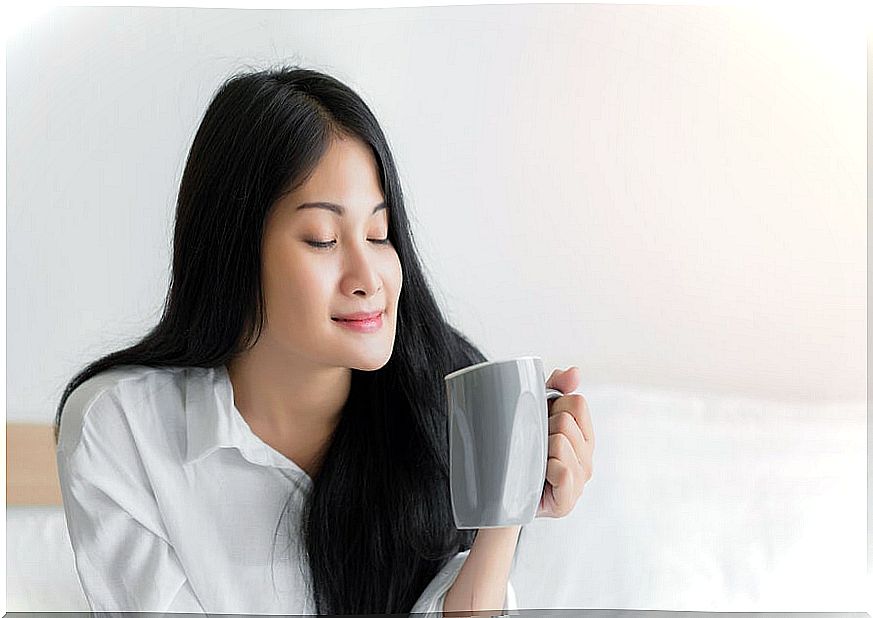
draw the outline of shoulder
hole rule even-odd
[[[160,406],[161,399],[172,399],[180,390],[184,391],[184,380],[187,374],[187,367],[156,368],[138,365],[125,365],[106,370],[84,381],[71,392],[62,410],[57,449],[71,456],[87,436],[96,434],[103,441],[110,443],[123,441],[131,431],[131,423],[143,421],[149,407]]]

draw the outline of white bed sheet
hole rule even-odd
[[[520,607],[603,608],[720,611],[790,612],[799,611],[871,611],[871,584],[866,575],[866,404],[798,404],[620,386],[581,387],[592,413],[597,443],[593,477],[572,514],[561,520],[536,520],[524,530],[513,579]]]
[[[7,576],[6,612],[39,612],[43,611],[86,612],[90,610],[81,590],[62,507],[7,506],[6,518],[7,542],[6,570]]]

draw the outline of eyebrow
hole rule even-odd
[[[340,216],[344,215],[346,211],[344,207],[341,205],[329,202],[307,202],[309,203],[304,203],[298,206],[295,212],[303,209],[312,208],[318,208],[328,210]],[[376,214],[378,211],[389,208],[384,201],[373,208],[371,216]]]

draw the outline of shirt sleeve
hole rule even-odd
[[[119,402],[111,393],[104,392],[96,397],[86,412],[65,410],[73,418],[85,419],[76,428],[76,440],[61,441],[56,452],[63,505],[77,572],[84,594],[92,612],[129,611],[167,612],[174,611],[203,613],[203,609],[192,589],[169,540],[142,461]]]
[[[444,603],[446,594],[455,581],[470,551],[466,550],[455,555],[443,568],[428,585],[411,610],[412,614],[426,614],[430,616],[443,617]],[[512,610],[518,610],[516,595],[512,585],[511,576],[508,580],[505,600],[503,609]]]

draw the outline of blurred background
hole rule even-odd
[[[140,333],[157,320],[168,282],[174,200],[185,156],[204,108],[220,81],[235,70],[289,60],[331,73],[358,90],[381,120],[397,158],[421,250],[445,309],[491,356],[539,353],[550,366],[579,365],[586,383],[636,383],[805,401],[861,401],[866,392],[865,38],[852,36],[832,12],[802,16],[731,7],[612,5],[495,5],[341,10],[271,10],[63,7],[46,14],[9,40],[7,67],[7,223],[9,351],[9,418],[43,420],[67,378],[77,366]]]
[[[865,22],[847,11],[670,5],[526,4],[330,10],[62,7],[45,12],[9,36],[7,51],[7,421],[40,426],[52,422],[63,386],[85,363],[134,341],[157,321],[169,281],[175,196],[188,149],[204,109],[218,85],[234,71],[291,62],[330,73],[354,88],[374,110],[393,148],[422,260],[446,314],[492,359],[538,354],[547,370],[578,365],[600,442],[595,477],[576,510],[565,521],[535,521],[519,550],[517,594],[522,607],[597,607],[747,611],[836,611],[873,607],[863,594],[866,553],[866,220],[867,58]],[[32,579],[47,576],[45,558],[27,558],[30,541],[19,541],[20,558],[7,558],[9,611],[81,608]],[[36,512],[21,504],[15,522],[36,538],[59,538],[56,580],[76,586],[57,506]],[[558,558],[571,567],[556,582],[551,571]]]

